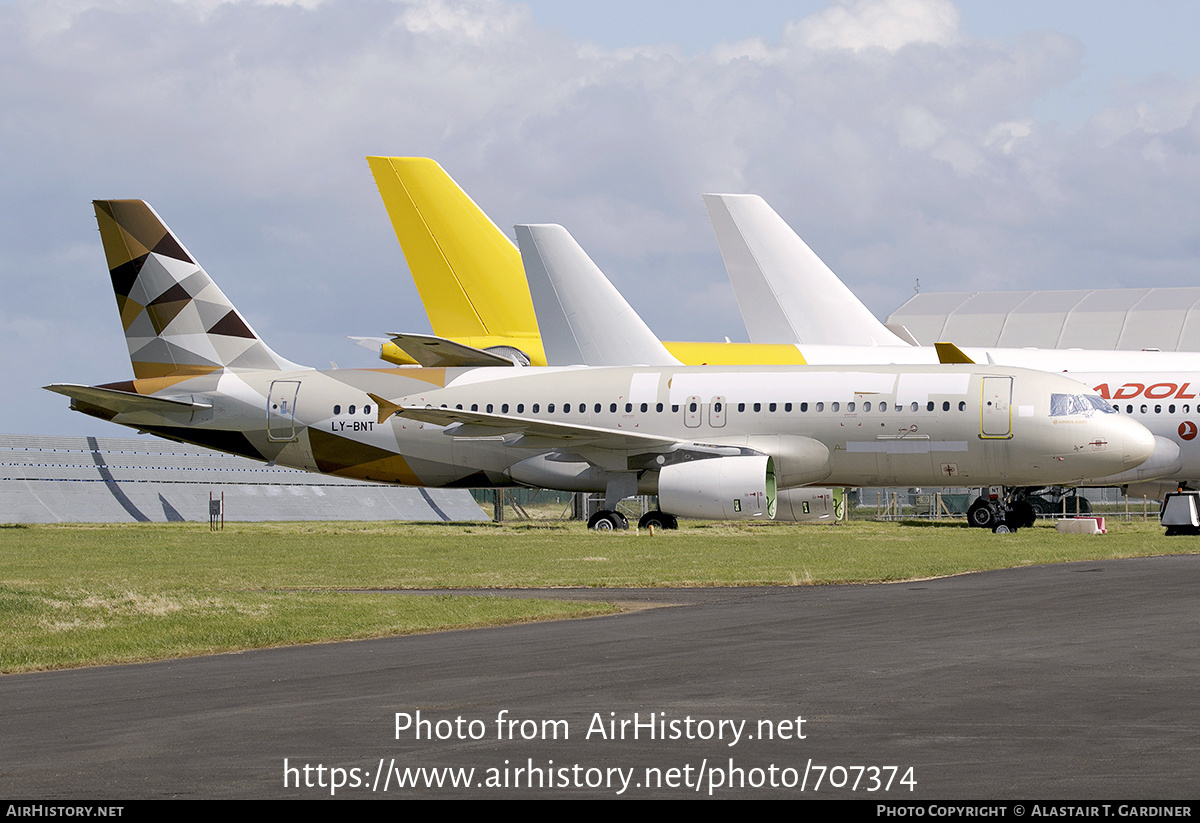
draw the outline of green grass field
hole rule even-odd
[[[467,595],[398,595],[396,591],[417,588],[598,587],[788,585],[903,580],[1030,564],[1198,551],[1195,538],[1165,538],[1157,524],[1111,524],[1109,536],[1058,535],[1048,524],[1005,536],[954,525],[857,522],[835,526],[689,523],[673,534],[591,533],[578,524],[453,525],[328,523],[230,524],[220,533],[199,524],[0,526],[0,673],[155,659],[255,648],[613,613],[619,606]]]

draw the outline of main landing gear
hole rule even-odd
[[[624,515],[617,511],[611,510],[599,510],[590,517],[588,521],[588,528],[592,530],[603,531],[628,530],[628,520]]]
[[[620,511],[610,510],[599,510],[588,519],[588,528],[592,530],[605,531],[626,530],[630,527],[627,519]],[[645,513],[639,520],[638,525],[639,530],[645,530],[650,528],[674,530],[678,528],[677,517],[658,510]]]
[[[988,528],[997,533],[1015,532],[1020,528],[1033,527],[1037,513],[1033,504],[1023,497],[1013,495],[1003,498],[995,494],[978,497],[968,509],[967,518],[970,526],[980,528]]]
[[[637,526],[641,531],[652,528],[672,530],[678,529],[678,522],[676,517],[658,510],[655,510],[642,515]]]

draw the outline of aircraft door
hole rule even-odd
[[[300,381],[280,381],[272,381],[267,401],[267,430],[268,440],[272,442],[291,442],[296,440],[295,421],[295,407]]]
[[[703,411],[700,396],[690,396],[685,400],[684,411],[684,418],[685,426],[692,428],[700,427],[703,417]]]
[[[726,398],[722,396],[717,396],[712,398],[710,402],[709,415],[710,426],[715,428],[724,426],[726,419],[726,409],[727,405]]]
[[[1011,413],[1012,377],[986,377],[982,377],[981,419],[981,437],[987,439],[1007,439],[1012,437],[1012,417]]]

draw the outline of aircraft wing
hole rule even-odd
[[[210,404],[155,396],[142,395],[131,392],[73,384],[53,384],[42,388],[70,397],[73,400],[119,414],[140,411],[150,411],[164,413],[179,413],[212,408]]]
[[[762,455],[761,451],[742,445],[706,444],[635,432],[443,408],[406,408],[393,405],[386,411],[381,407],[380,420],[394,412],[404,417],[447,427],[445,433],[451,437],[492,438],[519,433],[519,438],[505,443],[506,447],[558,451],[563,458],[582,461],[616,471],[659,470],[668,465],[698,459],[729,456]]]
[[[668,449],[683,442],[672,438],[627,431],[488,413],[445,408],[407,407],[384,403],[380,398],[375,398],[380,405],[379,417],[381,422],[393,413],[411,419],[448,427],[447,434],[458,437],[493,437],[517,433],[523,438],[512,445],[519,447],[542,448],[558,446],[587,445],[616,450]]]

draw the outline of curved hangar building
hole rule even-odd
[[[0,522],[15,523],[169,521],[207,521],[210,497],[223,501],[226,521],[348,520],[483,521],[489,519],[467,490],[409,488],[313,474],[159,439],[0,435]]]
[[[1200,287],[1007,292],[940,293],[917,294],[889,315],[886,324],[903,326],[924,346],[947,340],[959,346],[1123,350],[1200,351]]]

